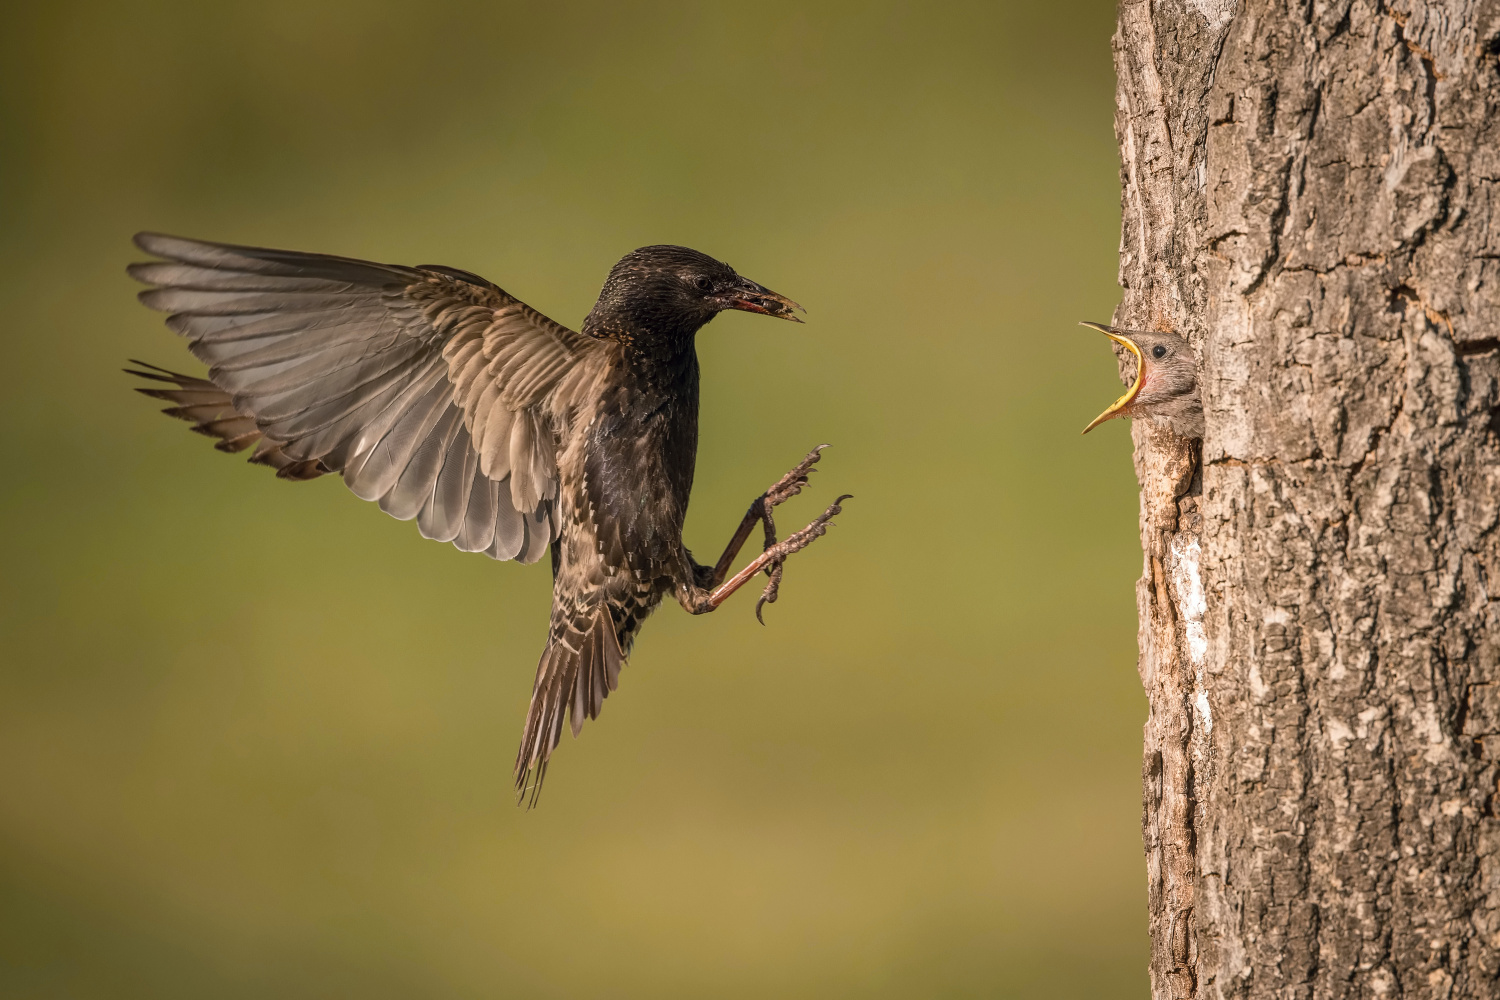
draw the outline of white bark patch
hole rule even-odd
[[[1411,724],[1416,734],[1426,740],[1427,744],[1424,756],[1428,763],[1435,764],[1442,760],[1448,751],[1447,740],[1438,717],[1436,706],[1429,702],[1412,711]]]
[[[1384,717],[1387,711],[1381,706],[1373,706],[1360,712],[1357,717],[1358,721],[1357,734],[1360,739],[1367,740],[1374,729],[1374,723]]]
[[[1193,703],[1203,724],[1205,732],[1212,733],[1212,710],[1202,685],[1204,665],[1208,648],[1204,619],[1207,607],[1201,572],[1201,546],[1196,536],[1178,534],[1173,537],[1171,544],[1171,575],[1177,613],[1183,624],[1185,641],[1189,658],[1194,670],[1194,687]]]
[[[1207,652],[1207,642],[1203,619],[1207,609],[1205,592],[1201,575],[1201,547],[1198,538],[1177,534],[1171,542],[1174,589],[1176,593],[1178,614],[1184,622],[1189,656],[1195,668],[1202,668]]]
[[[1238,0],[1190,0],[1190,6],[1204,17],[1210,30],[1217,31],[1227,26],[1237,11],[1238,5]]]

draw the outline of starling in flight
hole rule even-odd
[[[219,244],[141,233],[135,244],[162,260],[130,266],[130,275],[151,287],[140,295],[210,368],[205,380],[142,364],[133,373],[156,383],[139,391],[174,404],[165,413],[186,420],[229,453],[254,447],[250,461],[272,467],[280,478],[300,481],[338,472],[352,491],[400,520],[416,519],[421,535],[502,560],[534,562],[550,551],[554,582],[550,634],[539,664],[515,768],[518,794],[537,793],[568,713],[575,736],[612,690],[644,619],[669,592],[693,615],[713,610],[759,571],[771,577],[756,610],[775,599],[784,560],[823,534],[844,496],[805,528],[777,542],[771,510],[805,487],[821,447],[753,502],[721,558],[711,567],[696,562],[681,540],[696,456],[699,380],[694,335],[721,310],[738,309],[791,320],[799,306],[702,253],[675,245],[634,250],[615,265],[579,333],[559,325],[477,275],[450,267],[388,265],[334,256]],[[758,523],[765,529],[764,551],[731,578],[729,566]]]
[[[1194,354],[1186,341],[1174,334],[1161,332],[1124,331],[1107,325],[1084,321],[1082,325],[1099,331],[1126,348],[1136,358],[1136,374],[1131,387],[1083,430],[1084,434],[1106,420],[1121,416],[1147,419],[1185,438],[1203,438],[1204,420],[1197,379]]]

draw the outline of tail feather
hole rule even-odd
[[[616,689],[624,657],[611,615],[605,606],[578,609],[570,613],[561,609],[555,611],[549,642],[540,660],[515,767],[518,798],[530,795],[529,806],[536,803],[550,756],[560,741],[565,713],[570,716],[573,735],[578,736],[586,719],[597,718],[609,693]]]
[[[170,384],[176,388],[137,387],[137,391],[147,396],[175,404],[162,410],[165,414],[194,424],[192,431],[217,439],[216,450],[233,453],[256,447],[248,461],[272,467],[280,478],[301,481],[316,478],[331,471],[316,460],[310,461],[297,460],[285,454],[280,444],[265,437],[253,418],[236,410],[230,393],[207,380],[181,374],[136,360],[131,360],[139,369],[124,369],[127,373],[153,382]]]

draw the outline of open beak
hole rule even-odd
[[[1099,331],[1134,354],[1137,361],[1137,372],[1133,383],[1125,393],[1085,427],[1082,433],[1086,434],[1097,425],[1121,414],[1122,410],[1132,402],[1140,390],[1142,384],[1145,367],[1143,355],[1137,345],[1115,328],[1093,322],[1083,321],[1080,325]]]
[[[793,314],[794,310],[805,312],[800,305],[748,279],[741,279],[741,286],[723,294],[720,299],[723,309],[735,309],[768,315],[800,323],[802,320]]]

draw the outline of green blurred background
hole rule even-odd
[[[1120,390],[1106,344],[1072,324],[1112,313],[1119,218],[1108,3],[648,4],[157,2],[8,4],[0,51],[0,287],[6,321],[0,443],[0,988],[5,997],[1087,997],[1143,995],[1146,953],[1138,778],[1143,701],[1134,670],[1135,497],[1125,422],[1077,434]],[[292,486],[220,453],[129,391],[126,357],[200,370],[123,273],[138,228],[478,271],[565,324],[580,323],[613,260],[642,243],[699,247],[809,307],[803,328],[735,313],[702,334],[703,433],[687,543],[716,553],[751,499],[817,442],[832,442],[811,490],[779,516],[796,528],[840,491],[856,494],[832,534],[789,564],[781,600],[757,626],[750,593],[701,620],[666,605],[650,623],[602,718],[559,748],[539,811],[513,806],[510,766],[548,616],[549,574],[434,545],[329,480]]]

